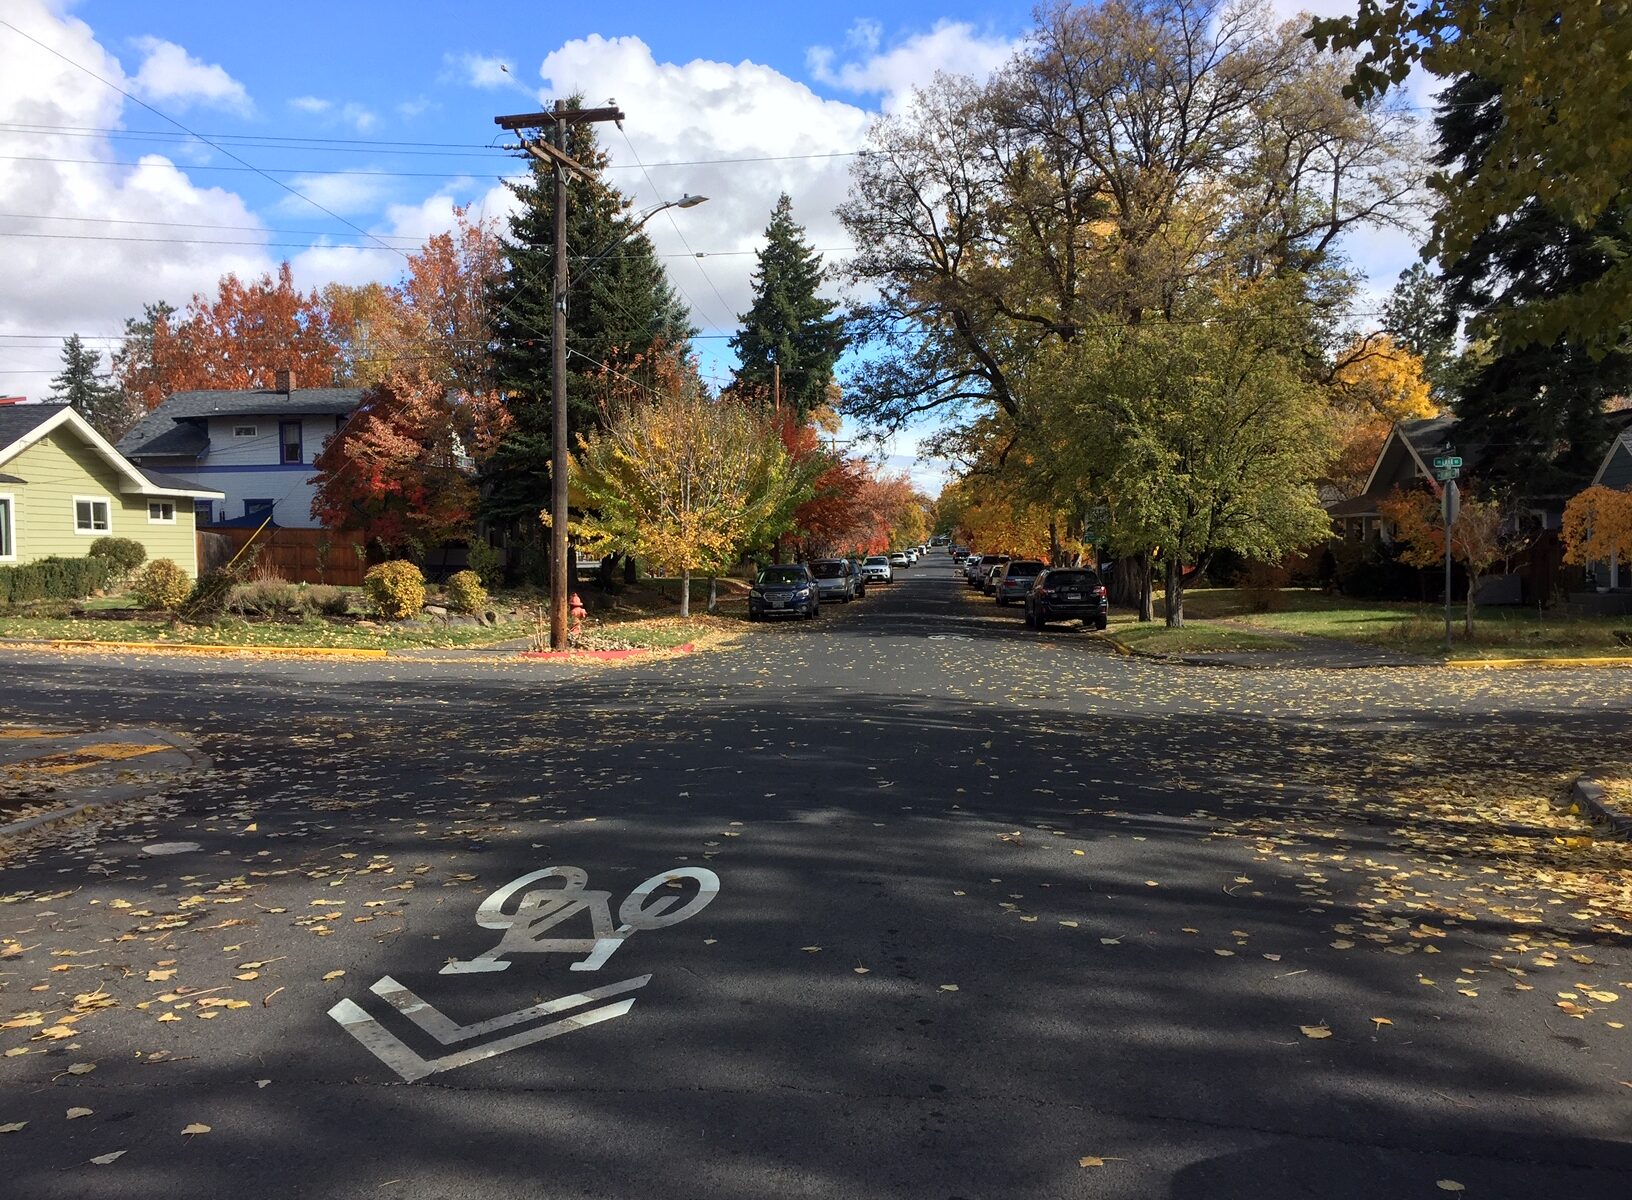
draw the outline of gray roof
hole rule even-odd
[[[203,485],[194,480],[190,480],[158,472],[133,464],[138,472],[151,484],[157,487],[170,490],[188,492],[199,495],[222,495],[218,489]]]
[[[356,409],[366,392],[364,388],[297,388],[287,393],[264,389],[191,391],[172,394],[143,418],[118,442],[118,448],[126,455],[195,457],[207,448],[208,441],[203,422],[213,416],[265,417],[273,419],[307,415],[348,415]]]
[[[31,403],[0,405],[0,449],[10,445],[68,406],[64,404],[46,404]]]
[[[25,484],[26,480],[16,476],[0,473],[0,484],[15,485]]]

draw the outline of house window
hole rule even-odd
[[[13,499],[12,495],[0,495],[0,560],[13,560],[16,555],[14,540]]]
[[[174,501],[149,501],[148,506],[148,523],[174,524],[176,519]]]
[[[200,525],[213,524],[213,502],[206,500],[195,500],[193,504],[195,524]]]
[[[236,438],[255,438],[258,434],[258,427],[254,425],[235,425],[233,429],[233,436]]]
[[[248,518],[257,517],[263,519],[272,516],[275,501],[271,499],[244,499],[244,516]]]
[[[74,497],[75,534],[91,535],[109,533],[111,528],[110,503],[106,498]]]
[[[280,422],[281,462],[285,464],[299,464],[302,460],[302,426],[300,421]]]

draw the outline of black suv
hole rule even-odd
[[[1026,624],[1041,631],[1052,620],[1080,618],[1084,626],[1104,630],[1108,623],[1107,591],[1096,571],[1089,568],[1065,567],[1046,570],[1040,574],[1026,596]]]

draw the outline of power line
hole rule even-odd
[[[277,186],[306,202],[365,237],[373,238],[368,232],[289,185],[254,166],[228,149],[202,136],[179,121],[121,87],[28,34],[9,21],[0,18],[0,24],[36,46],[122,95],[164,120],[238,162],[245,168],[256,172]],[[373,239],[385,248],[407,256],[404,251]]]

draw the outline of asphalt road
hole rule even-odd
[[[0,653],[0,703],[9,722],[164,726],[196,737],[215,769],[181,791],[0,851],[0,1130],[0,1195],[21,1198],[870,1197],[1386,1198],[1446,1195],[1624,1200],[1632,1193],[1632,916],[1581,885],[1542,798],[1582,764],[1632,756],[1632,672],[1235,671],[1128,661],[1080,632],[1027,633],[1016,615],[967,596],[941,555],[814,622],[756,629],[740,649],[632,666],[582,668],[536,663],[305,663]],[[538,878],[483,906],[509,882],[553,866],[585,872]]]

